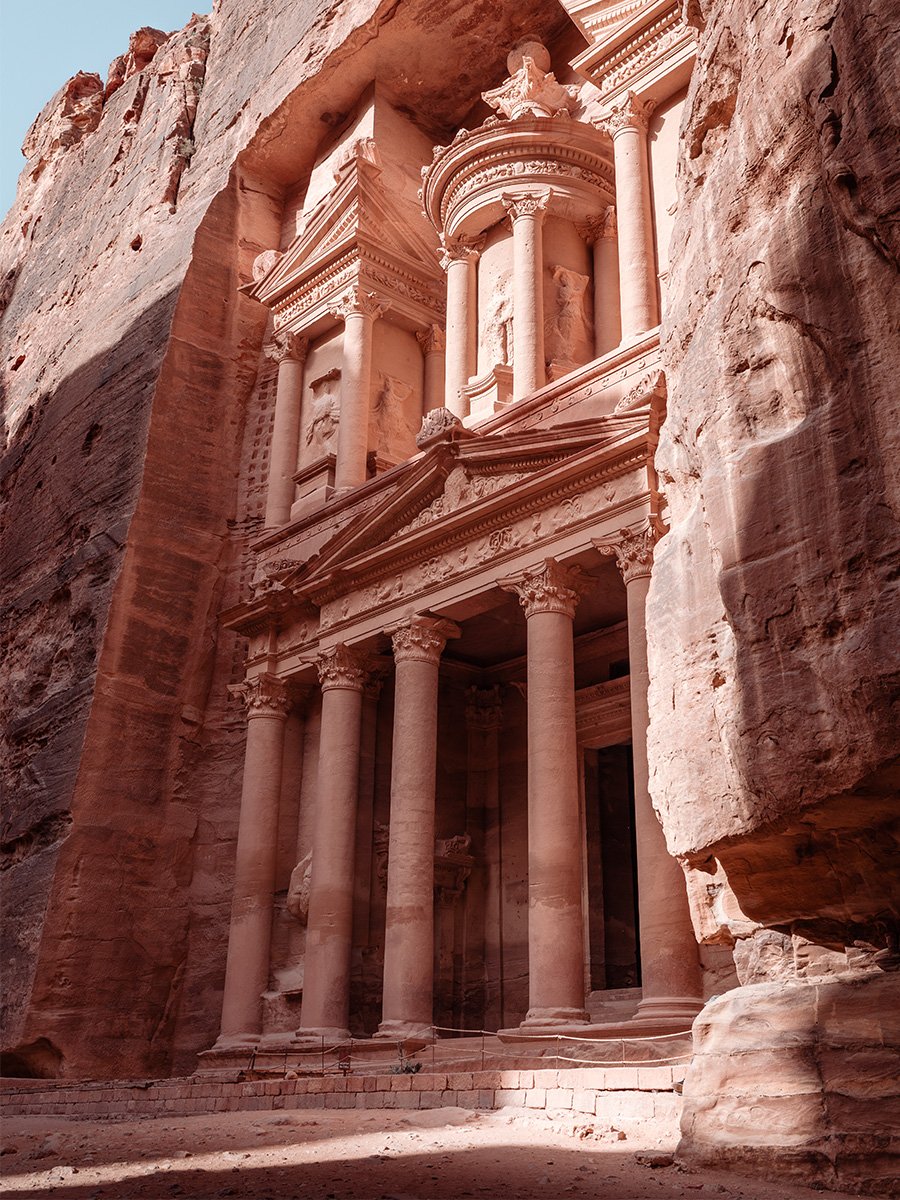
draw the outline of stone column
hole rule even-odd
[[[441,265],[447,273],[447,310],[444,406],[460,420],[468,415],[467,405],[461,390],[477,372],[477,289],[476,264],[484,239],[460,241],[443,240]]]
[[[315,811],[301,1025],[297,1035],[339,1039],[348,1037],[356,829],[362,704],[366,673],[365,659],[342,644],[323,650],[316,662],[322,693],[322,710],[318,783]]]
[[[549,190],[541,195],[503,195],[501,199],[512,220],[513,244],[513,397],[517,401],[545,384],[542,223],[551,195]]]
[[[374,321],[385,312],[389,304],[355,285],[342,298],[338,305],[331,310],[331,315],[344,323],[342,383],[335,474],[335,489],[338,494],[365,482],[371,407],[371,381],[373,330]]]
[[[592,220],[581,228],[582,234],[593,249],[595,355],[599,357],[616,348],[621,343],[620,286],[616,215],[614,206],[609,206],[602,215]]]
[[[630,687],[642,994],[636,1019],[689,1022],[702,1006],[699,955],[690,917],[685,878],[679,863],[667,852],[665,835],[650,798],[647,740],[649,721],[648,692],[649,681],[645,618],[646,597],[649,587],[655,537],[647,526],[624,530],[613,538],[596,540],[594,544],[603,554],[614,555],[626,585],[630,676]]]
[[[424,354],[424,412],[444,407],[445,373],[446,368],[445,357],[446,340],[443,330],[434,324],[425,330],[417,332],[416,336]]]
[[[580,573],[549,559],[517,576],[499,581],[500,586],[519,595],[527,621],[528,801],[529,907],[529,1010],[524,1024],[544,1026],[588,1021],[584,1005],[582,870],[582,827],[580,811],[575,714],[573,619],[579,596]]]
[[[268,984],[277,851],[278,818],[280,802],[285,726],[289,705],[288,693],[282,681],[265,673],[236,686],[232,693],[241,696],[248,708],[247,737],[237,843],[235,873],[222,1009],[221,1034],[216,1044],[219,1049],[256,1043],[261,1033],[261,997]]]
[[[282,331],[276,334],[265,350],[266,356],[278,363],[278,374],[274,416],[270,448],[265,517],[265,529],[278,529],[289,520],[295,492],[294,478],[298,464],[304,365],[308,350],[308,339],[291,332]]]
[[[616,205],[620,283],[622,341],[626,342],[655,327],[659,321],[656,266],[647,138],[647,130],[653,104],[630,92],[602,124],[613,139],[616,182]]]
[[[459,629],[451,622],[419,615],[391,630],[396,669],[384,969],[383,1014],[377,1037],[431,1036],[433,988],[434,920],[434,843],[439,659],[448,638],[459,636]]]

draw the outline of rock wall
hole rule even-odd
[[[6,426],[2,500],[5,544],[3,699],[13,713],[3,760],[4,974],[3,1067],[14,1073],[105,1077],[188,1070],[217,1033],[233,866],[244,724],[226,693],[242,658],[233,637],[218,630],[217,612],[237,599],[249,539],[258,525],[258,490],[267,450],[271,379],[256,386],[266,313],[239,294],[260,251],[279,246],[294,196],[304,185],[320,143],[339,128],[374,77],[405,99],[438,141],[469,110],[487,76],[500,79],[508,46],[526,29],[549,37],[567,18],[544,0],[486,9],[476,0],[436,7],[424,0],[215,1],[213,12],[173,34],[140,29],[103,79],[83,72],[57,92],[28,134],[17,201],[0,229],[0,281]]]
[[[658,546],[649,603],[652,791],[672,851],[686,864],[699,929],[710,941],[732,940],[743,987],[708,1006],[695,1028],[699,1054],[687,1080],[683,1154],[700,1161],[729,1155],[774,1171],[790,1164],[824,1181],[875,1185],[886,1163],[887,1093],[865,1080],[871,1064],[898,1075],[898,1032],[884,1022],[898,1007],[900,664],[897,642],[900,480],[898,417],[900,185],[896,169],[900,28],[888,0],[783,0],[761,7],[746,0],[690,0],[687,13],[698,29],[699,55],[685,109],[664,349],[670,403],[656,461],[670,504],[671,530]],[[809,1062],[802,1106],[784,1082],[782,1046],[828,1046],[828,1070]],[[851,1033],[852,996],[873,1016]],[[747,1052],[724,1052],[746,1028]]]

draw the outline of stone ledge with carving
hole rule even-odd
[[[445,407],[433,409],[424,416],[420,430],[415,439],[416,445],[421,449],[440,440],[450,440],[464,429],[461,419]]]
[[[665,375],[661,368],[645,374],[616,404],[614,410],[615,414],[620,414],[636,410],[649,404],[654,398],[665,400],[667,393]]]

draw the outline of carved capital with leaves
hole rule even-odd
[[[323,692],[330,689],[341,689],[363,692],[368,679],[369,663],[368,656],[350,648],[341,643],[320,651],[315,660],[320,685]]]
[[[459,626],[448,620],[424,616],[416,616],[388,630],[391,634],[395,662],[420,661],[436,665],[439,661],[448,639],[460,636]]]
[[[446,339],[444,331],[440,326],[432,324],[425,329],[416,332],[416,337],[424,354],[444,353],[446,346]]]
[[[594,547],[605,555],[614,556],[618,567],[626,584],[639,578],[651,576],[654,548],[659,536],[651,523],[647,521],[638,525],[620,530],[617,534],[593,540]]]
[[[372,319],[376,319],[384,314],[390,306],[390,301],[379,297],[373,292],[367,291],[355,285],[345,291],[339,299],[329,310],[331,316],[345,322],[350,316],[361,315]]]
[[[539,613],[559,613],[573,618],[580,598],[586,588],[586,580],[580,568],[566,566],[549,557],[541,563],[518,574],[498,581],[500,587],[517,595],[528,619]]]
[[[271,342],[267,344],[264,350],[265,356],[279,364],[286,361],[302,364],[306,361],[309,345],[308,338],[293,332],[282,330],[275,334]]]
[[[546,214],[553,190],[548,189],[539,193],[504,193],[501,197],[501,201],[505,209],[514,222],[522,217],[540,219]]]
[[[246,707],[248,719],[256,717],[267,717],[286,718],[291,705],[291,699],[288,688],[282,680],[269,673],[264,673],[246,680],[240,684],[228,686],[231,695],[242,700]]]
[[[655,106],[653,100],[643,99],[630,90],[622,100],[611,108],[609,112],[599,123],[601,128],[611,137],[625,130],[636,130],[645,134]]]

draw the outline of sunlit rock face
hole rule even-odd
[[[875,1185],[887,1146],[874,1135],[873,1106],[895,1100],[897,1031],[885,1029],[882,1016],[897,1009],[898,825],[898,501],[897,313],[900,309],[897,218],[900,201],[892,144],[898,120],[896,23],[888,3],[783,5],[759,10],[740,1],[694,5],[700,49],[682,127],[678,201],[663,352],[670,402],[656,462],[670,503],[671,531],[657,549],[648,613],[651,679],[651,789],[672,850],[689,866],[694,895],[729,893],[738,970],[747,986],[710,1006],[696,1029],[700,1053],[689,1077],[683,1150],[696,1158],[734,1155],[774,1162],[793,1155],[822,1179]],[[829,1068],[793,1089],[782,1086],[780,1044],[796,1044],[783,1015],[798,1023],[809,1064],[827,1058]],[[713,1065],[712,1044],[747,1026],[746,1047]],[[882,1014],[850,1036],[850,1011],[856,1006]],[[791,1095],[802,1091],[817,1114],[804,1129]],[[768,1020],[772,1043],[754,1040]],[[829,996],[827,1019],[815,1010]]]

